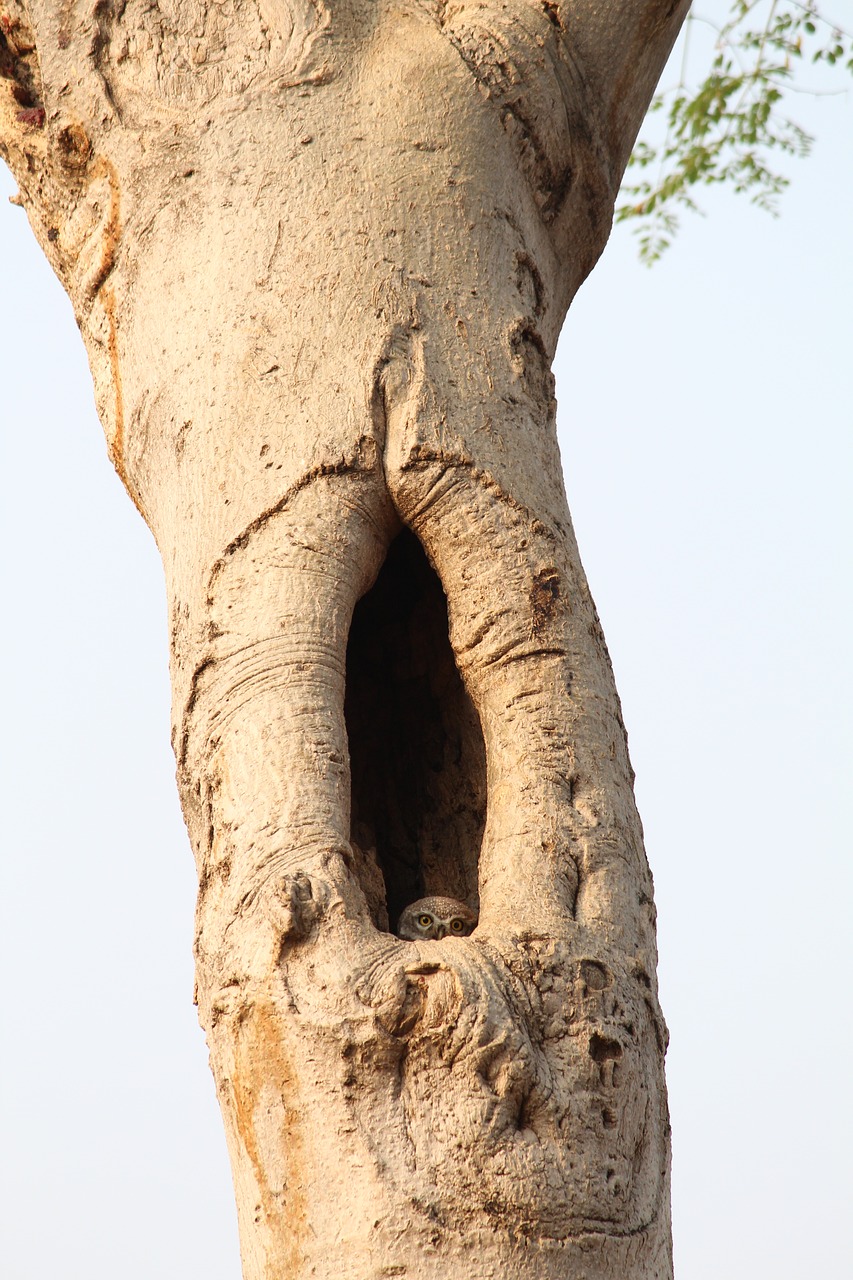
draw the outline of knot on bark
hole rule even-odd
[[[264,902],[265,914],[280,935],[282,945],[298,943],[305,940],[326,912],[332,897],[330,886],[324,881],[301,872],[285,875],[272,884]]]
[[[405,1043],[406,1064],[402,1078],[415,1093],[424,1088],[430,1096],[438,1079],[447,1080],[447,1071],[453,1071],[465,1095],[490,1096],[501,1111],[506,1111],[505,1123],[512,1125],[535,1087],[540,1057],[531,1043],[526,1020],[518,1017],[512,998],[494,965],[482,957],[477,947],[460,940],[453,946],[453,960],[431,958],[441,943],[422,944],[418,961],[401,964],[397,958],[386,957],[371,967],[356,987],[361,1002],[372,1009],[382,1030]]]

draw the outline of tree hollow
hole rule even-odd
[[[479,717],[459,674],[449,639],[447,602],[440,579],[431,566],[416,536],[406,529],[393,540],[376,582],[355,607],[348,641],[345,710],[351,766],[351,835],[356,855],[355,867],[378,928],[393,927],[402,909],[421,896],[436,894],[452,896],[476,906],[478,890],[478,861],[486,814],[486,753]]]

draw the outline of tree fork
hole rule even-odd
[[[0,0],[0,142],[39,240],[70,295],[87,348],[111,455],[163,553],[169,598],[175,744],[183,806],[199,871],[196,986],[232,1157],[246,1280],[377,1275],[624,1278],[670,1276],[665,1030],[657,1004],[652,890],[610,663],[574,543],[556,446],[551,361],[566,308],[605,245],[622,168],[687,5],[669,0],[506,0],[238,0],[183,3]],[[471,938],[409,944],[389,932],[398,911],[423,890],[478,900],[481,922]]]

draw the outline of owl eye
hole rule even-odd
[[[421,927],[426,928],[433,924],[432,917],[428,914],[424,913],[418,916],[418,923]]]
[[[454,918],[451,922],[451,930],[456,933],[460,933],[464,931],[465,926],[463,921],[459,918]]]

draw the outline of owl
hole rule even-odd
[[[478,914],[465,904],[453,898],[437,896],[432,896],[418,900],[406,908],[400,916],[397,927],[397,935],[403,940],[440,940],[447,936],[463,937],[472,933],[478,922]]]

